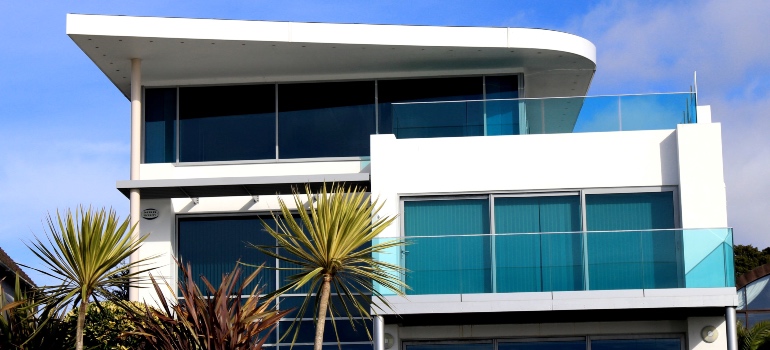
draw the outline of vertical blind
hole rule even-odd
[[[405,248],[406,283],[413,289],[407,293],[418,294],[560,291],[608,289],[667,288],[681,287],[681,252],[677,250],[682,235],[677,231],[653,231],[675,228],[673,192],[652,193],[590,194],[585,196],[587,233],[581,233],[583,212],[578,194],[569,195],[518,197],[493,197],[493,209],[489,207],[489,198],[410,200],[403,201],[404,233],[411,244]]]
[[[497,292],[519,292],[565,290],[572,290],[582,287],[581,251],[582,239],[580,234],[571,233],[542,235],[537,233],[548,232],[572,232],[581,230],[579,195],[566,196],[498,198],[494,200],[496,275]]]
[[[673,201],[673,192],[657,192],[653,193],[596,194],[586,195],[586,211],[588,231],[628,230],[624,232],[592,232],[588,237],[588,263],[591,289],[630,289],[653,288],[674,288],[684,283],[678,278],[681,252],[677,252],[677,240],[681,240],[681,235],[673,231],[650,231],[658,229],[675,229]]]
[[[482,293],[491,291],[491,265],[489,232],[489,199],[457,199],[448,200],[404,201],[404,236],[409,237],[420,237],[412,239],[413,244],[406,248],[406,268],[411,271],[406,276],[406,284],[420,294],[457,293]],[[457,236],[446,238],[434,238],[428,236]]]

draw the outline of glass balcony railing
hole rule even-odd
[[[417,138],[567,133],[637,130],[675,129],[677,124],[695,123],[697,119],[694,93],[670,93],[664,94],[629,95],[583,97],[541,98],[403,103],[392,103],[393,131],[397,138]]]
[[[404,292],[409,295],[442,294],[535,292],[638,289],[734,287],[734,279],[732,230],[728,228],[713,229],[691,229],[589,232],[437,236],[403,238],[405,245],[377,254],[374,258],[404,267],[408,270],[402,277],[410,289]],[[373,244],[392,239],[378,238]],[[381,288],[380,292],[387,295],[393,293]]]

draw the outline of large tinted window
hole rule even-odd
[[[144,141],[145,156],[144,163],[167,163],[176,161],[176,128],[177,88],[145,89],[145,121],[144,130],[145,134]]]
[[[676,250],[681,240],[681,233],[661,229],[675,229],[673,198],[673,192],[658,192],[653,193],[589,194],[585,195],[587,224],[588,231],[597,231],[588,236],[588,254],[590,285],[592,289],[630,289],[653,288],[674,288],[681,287],[683,283],[679,269],[682,254]],[[620,232],[600,232],[617,230]]]
[[[519,117],[519,102],[509,100],[518,98],[518,76],[514,75],[508,76],[489,76],[485,77],[485,99],[494,101],[486,101],[484,113],[486,120],[486,131],[485,135],[513,135],[520,134]]]
[[[213,285],[218,286],[221,281],[221,276],[232,271],[237,261],[254,265],[264,264],[269,267],[275,267],[275,259],[271,258],[255,249],[248,246],[249,243],[257,245],[275,245],[275,241],[264,229],[259,217],[249,216],[235,216],[231,217],[214,217],[180,218],[178,222],[178,255],[184,264],[190,264],[193,276],[205,276]],[[268,291],[276,290],[274,272],[266,269],[259,274],[258,283]],[[262,217],[269,225],[274,223],[271,217]],[[252,269],[244,268],[244,275],[251,273]],[[200,289],[205,290],[205,286],[198,280]],[[254,288],[253,284],[246,288],[249,292]]]
[[[275,85],[246,85],[239,86],[205,87],[180,88],[180,162],[275,159]]]
[[[489,199],[458,199],[447,200],[404,201],[404,234],[408,237],[419,237],[410,239],[409,252],[405,258],[405,266],[409,272],[406,276],[406,283],[412,288],[406,292],[412,294],[439,294],[482,293],[491,291],[491,278],[489,222]],[[436,259],[437,256],[452,256],[454,259]]]
[[[295,84],[279,85],[279,125],[279,155],[281,159],[299,158],[365,156],[369,155],[369,136],[375,133],[375,89],[373,81],[358,82]]]
[[[479,103],[467,103],[463,102],[453,103],[423,104],[394,106],[392,103],[415,102],[452,101],[479,100],[483,99],[483,77],[462,77],[460,78],[440,78],[396,80],[384,80],[378,81],[379,111],[379,133],[383,134],[394,133],[400,138],[423,137],[438,137],[483,135],[483,114],[477,112],[483,111],[483,106]]]

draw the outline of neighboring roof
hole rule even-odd
[[[130,96],[131,58],[142,59],[142,86],[156,86],[362,79],[484,74],[525,73],[527,97],[564,96],[581,96],[587,92],[596,67],[596,48],[589,40],[571,34],[550,30],[525,28],[457,27],[314,23],[118,16],[68,14],[66,29],[68,35],[102,71],[125,96]]]
[[[22,282],[26,283],[28,287],[30,286],[34,287],[35,285],[31,279],[10,257],[1,247],[0,249],[0,268],[4,270],[6,277],[13,275],[18,273],[20,278]]]
[[[770,263],[768,263],[755,268],[750,271],[743,274],[736,279],[736,289],[740,289],[753,282],[770,274]]]

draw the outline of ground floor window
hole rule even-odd
[[[483,341],[463,342],[459,341],[455,342],[448,341],[439,343],[419,342],[404,342],[404,350],[589,350],[682,350],[684,344],[682,335],[665,335],[663,336],[637,336],[625,338],[609,338],[603,337],[595,339],[588,337],[572,338],[504,339]]]
[[[258,215],[201,215],[181,216],[177,218],[177,255],[184,264],[190,264],[194,276],[205,276],[214,286],[218,286],[223,275],[230,272],[238,261],[254,265],[263,264],[268,267],[292,267],[249,247],[249,243],[257,245],[275,246],[276,242],[265,230],[263,223],[275,227],[275,221],[270,214]],[[312,350],[315,328],[313,318],[315,301],[311,300],[304,314],[298,315],[299,307],[305,299],[308,290],[306,286],[276,299],[277,307],[282,310],[293,309],[278,325],[267,341],[267,348]],[[353,325],[347,318],[336,315],[337,330],[343,350],[372,350],[372,343],[363,327],[372,330],[372,321],[356,317]],[[244,290],[250,292],[256,284],[263,288],[263,293],[269,293],[282,286],[287,276],[291,275],[293,271],[264,269],[253,284]],[[334,328],[328,320],[324,336],[324,348],[339,350]],[[293,329],[290,327],[297,317],[299,319],[300,331],[292,348]],[[339,311],[343,308],[335,294],[330,299]],[[248,275],[253,269],[244,266],[244,275]],[[205,290],[202,282],[197,280],[200,289]],[[279,336],[290,334],[281,340]],[[367,303],[362,296],[361,303]]]

